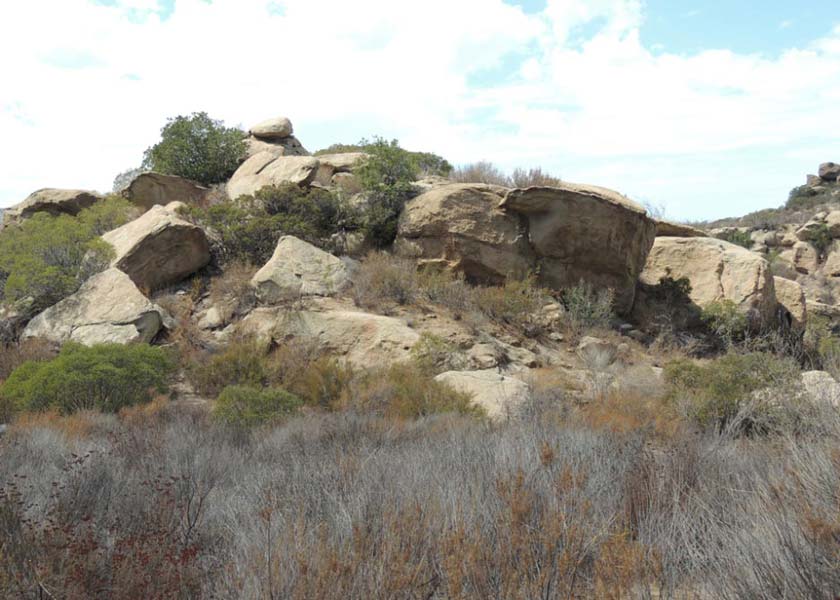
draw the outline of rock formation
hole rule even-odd
[[[6,225],[19,222],[41,212],[56,216],[64,214],[74,216],[103,198],[100,194],[91,191],[66,189],[44,188],[34,192],[19,204],[4,210],[2,222]]]
[[[313,181],[318,171],[320,163],[316,158],[305,156],[288,156],[280,155],[267,151],[262,151],[252,156],[241,165],[231,178],[227,185],[227,192],[229,197],[234,200],[244,195],[252,195],[264,187],[291,183],[303,186],[308,185]]]
[[[495,368],[476,371],[450,371],[438,375],[435,380],[449,385],[457,390],[471,395],[473,403],[483,408],[491,419],[500,420],[510,417],[515,416],[530,396],[530,386],[521,380],[500,374]]]
[[[261,122],[251,127],[246,143],[249,157],[262,152],[269,152],[277,156],[308,156],[309,154],[299,141],[293,134],[293,127],[291,121],[285,117],[276,117]]]
[[[204,203],[210,190],[196,182],[180,177],[153,172],[144,172],[134,177],[120,193],[133,204],[146,210],[156,205],[167,205],[175,201],[183,202],[188,205],[200,205]]]

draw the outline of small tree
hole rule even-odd
[[[246,155],[245,132],[240,129],[225,127],[222,121],[211,119],[204,111],[187,116],[178,116],[169,120],[161,131],[161,141],[145,151],[142,168],[187,178],[208,185],[224,182],[233,174]]]

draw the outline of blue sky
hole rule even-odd
[[[246,126],[275,114],[291,117],[300,140],[311,150],[374,135],[400,139],[404,146],[437,152],[457,164],[489,159],[505,169],[538,165],[567,179],[612,187],[640,201],[661,207],[673,219],[710,219],[782,204],[788,192],[826,160],[840,161],[840,136],[836,126],[840,94],[840,13],[831,2],[608,0],[429,0],[420,3],[366,0],[40,0],[0,6],[0,132],[0,207],[15,204],[39,187],[75,187],[108,190],[116,173],[137,165],[167,117],[203,110],[230,123]]]

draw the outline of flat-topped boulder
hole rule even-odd
[[[349,283],[349,274],[345,263],[338,258],[312,245],[293,236],[281,237],[271,258],[254,276],[251,281],[259,301],[266,304],[271,304],[310,295],[327,296],[333,295],[345,288]]]
[[[200,205],[205,201],[210,189],[194,181],[176,176],[153,172],[145,172],[134,177],[130,183],[119,193],[133,204],[146,210],[156,205],[166,205],[176,201],[191,205]]]
[[[655,285],[663,278],[670,277],[676,279],[687,278],[691,283],[690,300],[702,309],[714,302],[731,301],[744,313],[759,321],[768,322],[773,319],[777,305],[773,276],[767,262],[763,257],[740,246],[714,238],[696,238],[663,237],[655,239],[640,277],[642,284]]]
[[[74,216],[86,208],[101,200],[104,197],[96,192],[85,190],[49,188],[43,188],[32,193],[24,200],[18,204],[3,211],[2,219],[5,224],[15,223],[29,218],[38,213],[46,213],[53,216],[64,214]]]
[[[500,205],[502,209],[513,215],[523,215],[527,220],[528,241],[538,258],[537,264],[540,280],[550,287],[560,290],[576,285],[581,281],[592,284],[596,289],[611,288],[615,293],[615,308],[620,313],[626,313],[632,308],[638,274],[644,269],[645,261],[656,234],[656,224],[648,217],[644,208],[619,193],[601,187],[563,182],[553,187],[533,187],[508,191]]]
[[[509,276],[521,276],[533,270],[536,257],[529,245],[526,230],[520,218],[498,208],[507,189],[485,184],[449,184],[435,187],[408,202],[400,216],[396,246],[400,254],[462,272],[471,280],[489,283],[501,283]]]
[[[264,187],[274,186],[289,183],[304,186],[310,184],[314,179],[318,171],[320,163],[316,158],[304,156],[279,156],[267,151],[258,153],[247,160],[240,166],[231,178],[227,185],[227,192],[229,197],[234,200],[244,195],[252,195]]]
[[[709,237],[708,233],[702,230],[689,225],[658,219],[654,219],[656,227],[656,237]]]
[[[179,217],[175,210],[177,203],[166,206],[155,205],[139,218],[105,234],[101,237],[114,248],[115,256],[110,265],[126,273],[141,289],[152,290],[177,282],[208,264],[210,260],[209,242],[203,229]]]
[[[104,343],[118,343],[151,342],[168,318],[165,311],[147,299],[127,275],[118,269],[111,268],[88,279],[77,292],[44,311],[32,319],[22,333],[22,338],[42,338],[59,344],[71,341],[89,345]]]

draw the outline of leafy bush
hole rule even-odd
[[[219,395],[213,410],[213,415],[217,420],[230,424],[242,426],[254,426],[268,424],[274,424],[293,414],[302,404],[300,399],[280,388],[262,388],[250,386],[237,385],[225,387]]]
[[[27,362],[15,369],[0,389],[0,403],[11,408],[11,412],[56,409],[65,414],[87,409],[95,409],[106,412],[117,412],[123,407],[150,401],[154,390],[165,392],[167,379],[175,366],[163,349],[140,344],[125,346],[114,344],[106,344],[90,347],[70,343],[65,345],[54,359],[42,362]]]
[[[450,175],[450,179],[459,183],[479,183],[495,185],[506,187],[511,187],[512,183],[511,179],[500,169],[490,162],[486,161],[480,161],[475,163],[460,166],[454,169]]]
[[[717,238],[729,242],[747,249],[751,249],[753,242],[749,232],[736,229],[732,229],[720,233]]]
[[[766,353],[754,353],[744,354],[730,353],[704,365],[685,360],[673,361],[666,366],[664,375],[669,397],[672,401],[685,402],[690,417],[702,428],[721,432],[734,424],[738,433],[766,433],[779,426],[784,411],[781,403],[791,401],[799,381],[799,368],[793,360]],[[769,393],[774,398],[766,398]]]
[[[563,290],[561,297],[566,313],[566,321],[573,335],[577,336],[590,329],[607,328],[614,317],[613,309],[614,293],[611,289],[595,290],[591,284],[582,281],[577,285]]]
[[[225,127],[222,121],[211,119],[204,111],[187,116],[179,116],[169,119],[167,123],[161,130],[161,141],[145,151],[142,168],[190,179],[206,185],[224,182],[233,174],[246,155],[245,132],[240,129]]]
[[[419,174],[428,175],[447,176],[452,170],[452,165],[446,160],[440,156],[432,153],[424,152],[413,152],[399,148],[400,152],[404,154],[408,160],[414,163]],[[356,144],[344,144],[338,143],[315,152],[314,156],[355,152],[369,152],[377,146],[381,139],[375,137],[373,142],[363,139]]]
[[[298,372],[288,373],[282,381],[285,386],[301,398],[309,406],[316,407],[326,410],[336,410],[340,408],[356,375],[355,371],[351,365],[332,357],[323,356],[314,359]]]
[[[829,227],[826,223],[821,223],[812,230],[811,234],[810,243],[817,251],[818,255],[821,259],[825,257],[832,244],[833,240]]]
[[[785,205],[785,209],[793,210],[814,208],[827,201],[827,197],[808,185],[804,185],[792,189]]]
[[[222,390],[229,386],[245,386],[258,387],[266,385],[268,378],[265,359],[265,350],[257,343],[245,340],[240,340],[232,343],[220,352],[209,357],[203,356],[191,364],[188,370],[189,376],[197,391],[209,397],[217,397]]]
[[[0,237],[0,282],[5,281],[0,287],[0,297],[10,304],[30,297],[34,300],[31,310],[37,311],[52,305],[76,291],[88,277],[106,268],[113,254],[113,249],[97,236],[126,222],[133,209],[127,201],[113,197],[97,203],[73,217],[68,215],[52,216],[45,213],[39,213],[26,220],[18,227],[7,228]]]
[[[747,316],[739,310],[738,306],[730,300],[723,300],[710,303],[702,309],[701,314],[702,319],[713,333],[728,347],[733,346],[738,340],[742,339],[748,328],[749,324]]]

